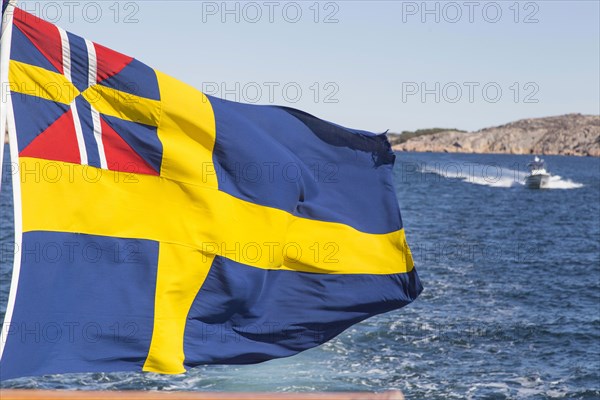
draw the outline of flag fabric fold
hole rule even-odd
[[[71,372],[147,371],[173,374],[201,364],[248,364],[288,356],[324,343],[361,320],[408,305],[422,290],[406,240],[392,178],[394,155],[385,136],[344,128],[291,108],[241,104],[207,96],[199,91],[136,60],[57,27],[4,2],[1,74],[10,91],[2,107],[10,138],[11,158],[19,167],[13,181],[15,204],[15,256],[12,282],[0,347],[0,379]]]

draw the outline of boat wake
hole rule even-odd
[[[551,176],[545,188],[550,189],[578,189],[583,187],[585,185],[573,181],[568,179],[562,179],[561,176],[555,175],[557,176]]]
[[[492,165],[478,164],[464,164],[465,168],[456,163],[445,165],[424,165],[420,168],[420,172],[426,174],[432,174],[442,178],[459,180],[463,182],[476,185],[500,188],[525,187],[525,182],[528,175],[526,172]],[[564,179],[558,175],[551,176],[543,189],[559,189],[566,190],[583,188],[583,184],[568,179]]]

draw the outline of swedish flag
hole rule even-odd
[[[360,320],[404,306],[414,300],[422,290],[405,237],[392,179],[394,156],[385,136],[342,127],[286,107],[246,105],[213,98],[130,57],[77,36],[10,5],[5,10],[1,48],[2,84],[11,88],[2,106],[2,123],[8,127],[12,160],[19,164],[14,181],[16,251],[11,289],[0,345],[0,379],[53,373],[138,370],[177,374],[200,364],[245,364],[289,356],[325,342]]]

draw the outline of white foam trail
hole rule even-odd
[[[425,173],[435,174],[448,179],[458,179],[464,182],[477,185],[500,188],[524,187],[526,178],[528,174],[522,171],[490,165],[478,164],[463,164],[463,168],[460,163],[450,163],[443,166],[439,165],[432,166],[428,165],[421,166],[420,172]],[[583,184],[567,179],[563,179],[560,175],[551,176],[547,186],[543,189],[578,189],[583,187]]]
[[[485,186],[504,188],[507,188],[515,186],[522,185],[523,183],[519,181],[515,181],[514,178],[507,177],[503,177],[492,179],[481,177],[472,177],[472,178],[462,180],[470,183]]]
[[[560,176],[556,175],[557,176],[551,176],[549,181],[546,187],[548,189],[577,189],[583,187],[584,185],[580,183],[575,182],[569,179],[563,180]]]

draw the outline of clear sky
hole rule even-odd
[[[600,1],[429,1],[244,1],[106,1],[16,1],[19,6],[82,36],[137,58],[210,94],[234,100],[260,104],[279,104],[297,108],[346,126],[373,131],[398,131],[432,127],[449,127],[474,130],[523,118],[578,112],[589,114],[600,114]]]

